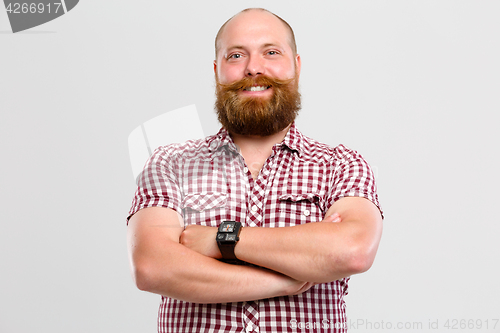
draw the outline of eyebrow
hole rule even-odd
[[[227,50],[240,49],[244,49],[244,47],[240,45],[237,45],[227,48]]]
[[[261,48],[276,47],[282,49],[283,49],[283,47],[276,43],[266,43],[262,45]],[[241,45],[235,45],[226,49],[228,50],[228,51],[236,49],[238,50],[245,49],[245,47]]]
[[[282,49],[283,47],[278,44],[274,43],[267,43],[263,45],[263,48],[274,47],[276,47]]]

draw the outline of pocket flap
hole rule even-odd
[[[313,202],[317,201],[318,197],[318,194],[314,193],[287,193],[279,196],[279,200],[282,201],[291,201],[295,202],[307,200],[308,201]]]
[[[222,193],[210,192],[206,193],[201,193],[189,194],[184,197],[182,203],[182,208],[188,208],[197,211],[202,211],[215,208],[224,207],[227,201],[227,195]]]

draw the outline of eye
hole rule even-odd
[[[279,53],[279,52],[275,50],[271,50],[267,52],[267,55],[274,56],[274,55],[278,55]]]
[[[242,57],[242,55],[238,53],[236,53],[229,55],[227,58],[228,60],[233,59],[238,59]]]

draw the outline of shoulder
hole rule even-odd
[[[156,148],[152,154],[152,156],[157,156],[162,159],[171,159],[176,158],[185,159],[209,157],[211,151],[210,144],[213,140],[213,136],[210,136],[203,139],[188,140],[188,141],[180,143],[174,143],[162,146]]]
[[[301,157],[305,160],[315,161],[319,163],[340,163],[352,160],[358,159],[362,159],[361,155],[357,151],[350,148],[342,144],[334,146],[324,143],[318,141],[305,135],[301,134],[302,138],[302,142]]]

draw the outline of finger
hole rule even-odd
[[[324,221],[327,222],[331,222],[336,223],[341,222],[341,219],[339,214],[337,213],[335,213],[331,215],[325,217]]]

